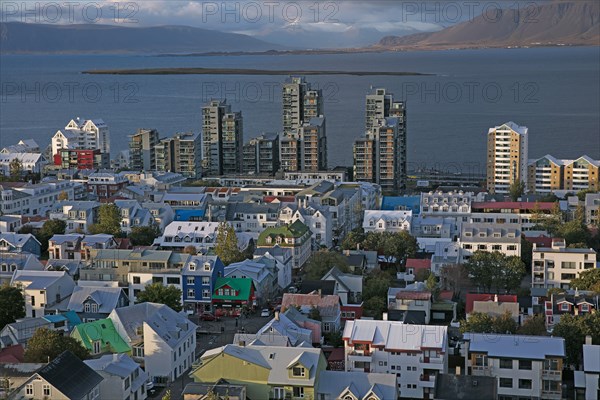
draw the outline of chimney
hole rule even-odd
[[[455,375],[459,376],[460,374],[461,376],[461,368],[460,366],[456,366],[455,373]]]
[[[588,345],[592,345],[592,336],[590,335],[586,335],[585,340],[585,344]]]
[[[279,321],[280,317],[279,311],[275,311],[274,313],[274,317],[276,321]]]
[[[239,346],[241,347],[245,347],[246,342],[242,340],[238,342]]]
[[[494,296],[494,302],[497,303],[498,303],[498,296],[496,293]]]
[[[388,319],[388,314],[387,312],[383,312],[382,315],[382,319],[383,321],[387,321]]]

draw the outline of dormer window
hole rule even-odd
[[[305,377],[305,370],[303,367],[299,366],[297,367],[293,367],[292,372],[292,376],[295,377]]]
[[[266,243],[269,244],[273,243],[272,242],[272,239],[269,235],[266,239]]]
[[[585,303],[581,305],[581,311],[584,312],[589,312],[589,304]]]
[[[196,267],[196,264],[193,262],[192,261],[189,265],[189,270],[191,271],[195,271]]]
[[[561,311],[569,311],[569,304],[565,302],[561,304]]]

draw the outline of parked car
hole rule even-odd
[[[270,315],[271,314],[269,309],[263,309],[261,312],[261,317],[269,317]]]
[[[213,314],[209,312],[205,311],[200,315],[200,319],[203,321],[219,321],[219,317],[218,317]]]

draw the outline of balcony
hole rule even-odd
[[[542,378],[547,380],[551,380],[562,381],[562,372],[557,370],[543,370],[542,373]]]
[[[424,375],[426,374],[422,375],[421,374],[418,384],[419,387],[426,388],[435,388],[435,379],[436,379],[435,375]]]
[[[472,371],[472,375],[479,376],[492,376],[491,372],[491,367],[487,366],[473,366],[471,367]]]
[[[562,397],[562,391],[558,390],[559,391],[543,390],[541,392],[541,398],[549,400],[560,400]]]
[[[372,356],[369,352],[365,352],[367,353],[353,351],[353,352],[349,353],[348,355],[348,359],[351,363],[358,362],[372,362]]]
[[[419,361],[420,365],[421,368],[426,369],[431,369],[438,370],[442,371],[444,367],[444,362],[443,358],[439,357],[421,357]]]

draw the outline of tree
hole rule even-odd
[[[159,229],[156,224],[152,224],[149,226],[134,226],[131,231],[129,235],[132,245],[137,246],[148,246],[153,244],[155,239],[160,235]]]
[[[522,335],[526,335],[543,336],[547,334],[547,330],[546,328],[544,315],[540,314],[537,314],[532,317],[526,320],[525,321],[522,326],[518,328],[517,333]]]
[[[350,271],[346,257],[339,253],[327,250],[319,250],[311,255],[304,269],[306,274],[305,277],[309,280],[320,280],[331,268],[336,267],[342,272],[346,273]]]
[[[440,292],[440,291],[437,280],[434,274],[430,273],[425,283],[427,288],[432,294],[432,301],[436,302],[438,299]]]
[[[342,248],[346,250],[356,250],[358,246],[362,244],[366,237],[362,228],[356,228],[347,234],[342,242]]]
[[[147,285],[144,290],[139,293],[136,297],[138,303],[146,302],[150,302],[164,304],[178,312],[182,310],[181,301],[182,291],[173,285],[164,286],[160,283],[152,283],[154,284]]]
[[[415,237],[411,236],[407,231],[402,231],[397,233],[387,232],[370,232],[366,234],[361,246],[363,249],[371,251],[377,251],[378,254],[395,259],[396,260],[392,263],[397,267],[405,264],[407,258],[414,257],[418,249],[418,245]]]
[[[121,220],[122,220],[120,208],[116,205],[111,203],[112,204],[103,204],[99,207],[98,214],[98,222],[91,225],[88,229],[90,233],[95,234],[101,234],[99,233],[109,234],[117,237],[122,235],[121,226]]]
[[[525,184],[523,181],[519,180],[510,184],[509,190],[509,194],[511,198],[511,200],[515,202],[524,194],[525,188]]]
[[[172,399],[171,395],[171,391],[172,390],[168,389],[163,396],[161,400],[170,400]]]
[[[69,198],[68,193],[65,191],[63,191],[58,195],[57,200],[61,201],[68,200]]]
[[[461,289],[465,287],[470,283],[469,281],[468,272],[463,264],[454,264],[448,265],[442,267],[440,271],[440,275],[443,288],[447,290],[452,290],[455,298],[460,297]]]
[[[493,252],[475,251],[465,266],[473,283],[482,287],[486,291],[490,293],[493,287],[498,294],[502,290],[509,292],[519,288],[522,279],[526,273],[526,269],[524,264],[517,256],[507,256],[497,251]]]
[[[243,254],[239,249],[238,244],[238,240],[234,229],[230,224],[223,222],[218,226],[214,249],[215,253],[221,260],[224,264],[226,266],[232,263],[243,261],[245,258]]]
[[[191,245],[189,245],[185,247],[183,251],[186,254],[195,255],[197,254],[197,250],[195,246]]]
[[[308,314],[308,317],[311,319],[318,321],[322,321],[322,318],[319,310],[317,307],[313,306],[310,310]]]
[[[25,317],[25,302],[24,297],[20,289],[10,286],[7,284],[0,287],[0,330],[2,330],[7,324],[12,323],[17,319]]]
[[[503,314],[494,318],[492,324],[492,330],[494,333],[505,334],[512,334],[516,333],[517,329],[517,323],[508,311]]]
[[[526,239],[524,235],[522,236],[521,237],[521,259],[527,268],[530,268],[532,264],[533,243],[532,243]]]
[[[56,219],[51,219],[46,221],[45,221],[42,227],[39,232],[35,235],[38,240],[41,244],[41,249],[43,253],[47,251],[48,247],[48,241],[55,235],[60,235],[65,233],[66,229],[66,222],[62,220]]]
[[[570,281],[570,287],[575,289],[589,291],[593,291],[600,294],[600,268],[591,268],[581,272],[578,277]]]
[[[382,313],[387,311],[387,296],[388,288],[392,285],[393,279],[389,273],[385,271],[373,271],[366,277],[363,288],[362,298],[365,299],[364,304],[365,313],[370,316],[381,319]]]
[[[587,194],[590,193],[596,193],[597,191],[593,189],[584,189],[582,190],[581,190],[576,194],[578,198],[579,201],[584,202]]]
[[[333,348],[343,347],[344,344],[341,331],[332,331],[334,332],[325,333],[325,343],[329,345],[335,347]]]
[[[55,331],[44,328],[39,328],[34,333],[27,343],[27,347],[24,356],[26,362],[33,363],[45,363],[55,358],[63,352],[67,350],[71,351],[74,355],[83,360],[90,357],[89,351],[78,341],[72,337],[60,335]]]
[[[16,181],[21,179],[23,171],[23,164],[21,160],[17,158],[15,158],[9,162],[9,171],[11,180]]]
[[[567,362],[573,365],[579,365],[581,359],[582,345],[584,343],[586,334],[586,328],[583,322],[584,317],[567,314],[563,314],[560,319],[560,320],[554,327],[552,332],[554,336],[559,336],[565,339]]]
[[[463,333],[467,332],[478,333],[493,333],[493,321],[492,317],[487,314],[483,313],[474,312],[469,315],[469,318],[464,320],[460,321],[460,332]]]

